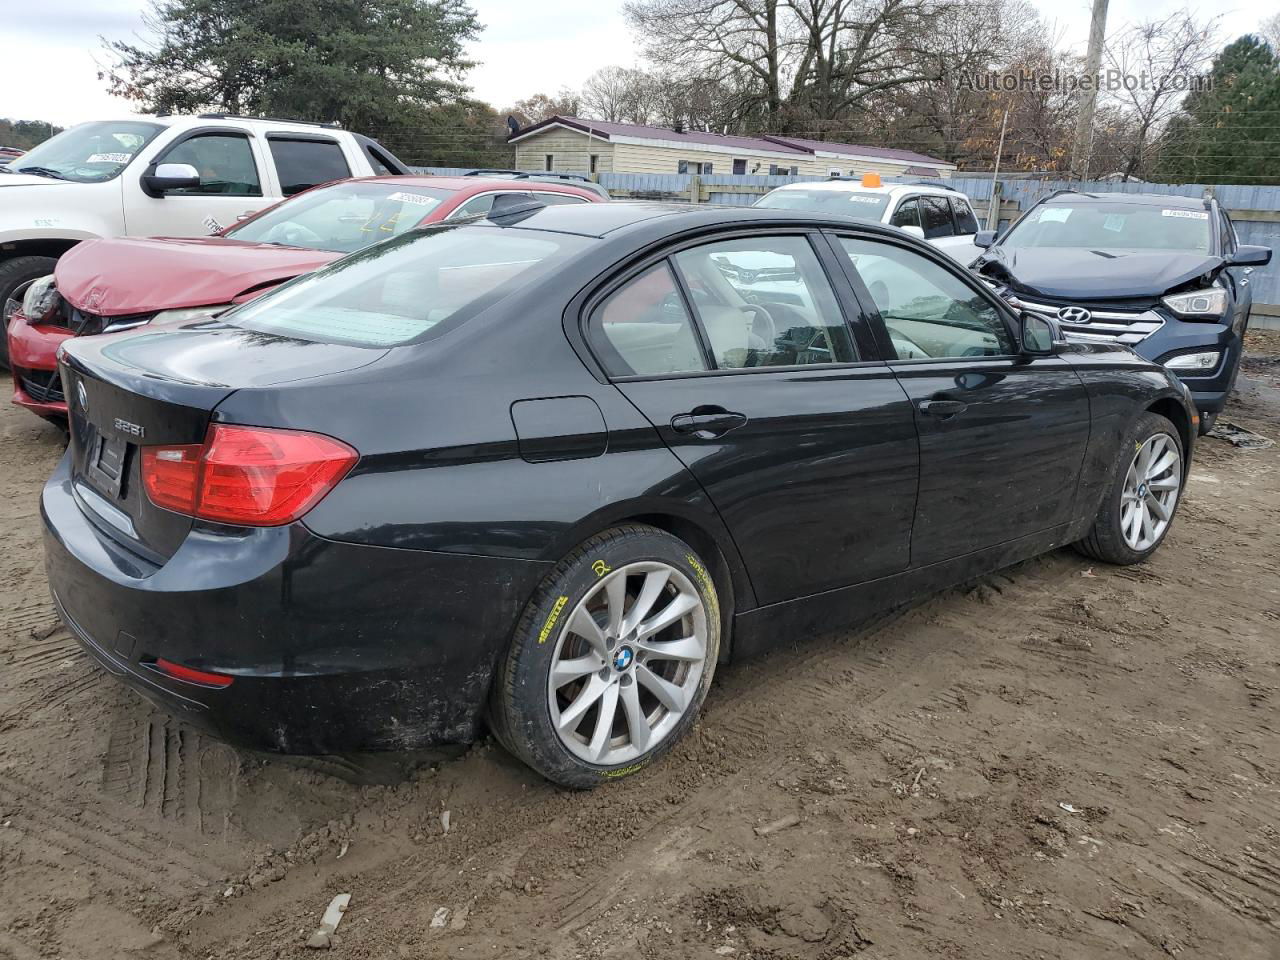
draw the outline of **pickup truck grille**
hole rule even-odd
[[[1165,321],[1153,311],[1127,311],[1111,309],[1092,309],[1085,305],[1067,304],[1051,304],[1033,301],[1017,296],[1022,308],[1032,313],[1055,320],[1067,336],[1073,339],[1117,342],[1132,346],[1140,343],[1161,327]],[[1087,317],[1069,319],[1060,314],[1064,311],[1080,307],[1089,313]]]
[[[40,403],[61,403],[65,401],[61,380],[58,371],[29,370],[16,367],[14,371],[18,377],[21,387],[33,401]]]

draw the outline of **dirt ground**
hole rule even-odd
[[[793,639],[771,657],[722,669],[699,727],[669,758],[636,777],[586,795],[553,789],[486,742],[459,755],[343,757],[298,761],[240,752],[183,728],[92,667],[52,614],[43,569],[36,493],[62,450],[59,431],[4,403],[0,410],[0,958],[86,960],[128,957],[258,960],[316,955],[303,946],[335,893],[352,894],[332,955],[353,958],[871,958],[1280,957],[1280,446],[1248,451],[1214,438],[1203,442],[1174,533],[1150,564],[1125,570],[1094,565],[1065,550],[935,598],[869,631]],[[1225,419],[1280,440],[1280,337],[1254,334],[1242,388]]]

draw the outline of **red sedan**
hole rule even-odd
[[[19,308],[9,316],[8,341],[15,403],[49,419],[64,420],[67,409],[56,367],[57,348],[66,338],[118,330],[155,321],[181,320],[218,313],[350,253],[421,225],[488,214],[495,204],[531,196],[544,203],[601,202],[603,198],[595,185],[470,177],[399,177],[350,179],[315,187],[246,219],[215,236],[199,238],[109,238],[84,241],[60,258],[53,276],[32,282]]]

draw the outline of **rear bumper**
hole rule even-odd
[[[541,563],[345,544],[318,538],[303,526],[251,529],[198,525],[164,566],[156,567],[126,550],[91,521],[74,494],[67,457],[42,492],[42,512],[49,583],[60,614],[87,652],[101,666],[164,709],[221,738],[244,746],[289,753],[323,753],[371,749],[404,749],[474,739],[480,728],[492,672],[524,603],[548,567]],[[156,658],[234,678],[230,686],[220,689],[175,679],[155,669]]]
[[[49,419],[66,419],[67,409],[65,399],[61,395],[57,371],[57,351],[62,342],[74,336],[70,330],[58,327],[31,324],[19,311],[11,319],[8,332],[10,365],[14,373],[14,403]],[[48,388],[51,384],[57,387],[52,393]]]
[[[1133,349],[1145,358],[1164,364],[1177,355],[1212,350],[1220,354],[1219,365],[1207,375],[1192,375],[1188,372],[1171,370],[1190,390],[1199,413],[1221,412],[1233,387],[1239,367],[1242,350],[1242,337],[1230,324],[1184,321],[1166,314],[1163,326]]]

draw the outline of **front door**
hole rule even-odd
[[[274,200],[257,142],[243,131],[209,129],[194,131],[165,147],[146,165],[132,165],[124,183],[126,228],[130,236],[204,236],[235,224],[240,215],[257,211]],[[188,164],[196,169],[202,179],[199,186],[170,191],[159,197],[148,196],[138,179],[159,164]]]
[[[916,492],[917,444],[910,403],[886,363],[867,359],[871,351],[856,342],[819,257],[808,236],[799,234],[728,239],[687,247],[630,278],[592,313],[589,336],[619,389],[641,411],[705,489],[735,538],[759,600],[766,605],[875,578],[906,569]]]
[[[1090,430],[1090,410],[1085,388],[1075,371],[1062,358],[1020,356],[1011,329],[1011,319],[974,277],[904,246],[866,238],[840,237],[836,243],[848,256],[855,280],[893,360],[890,365],[912,403],[920,440],[920,484],[910,558],[913,568],[1058,527],[1074,518],[1076,489]]]

